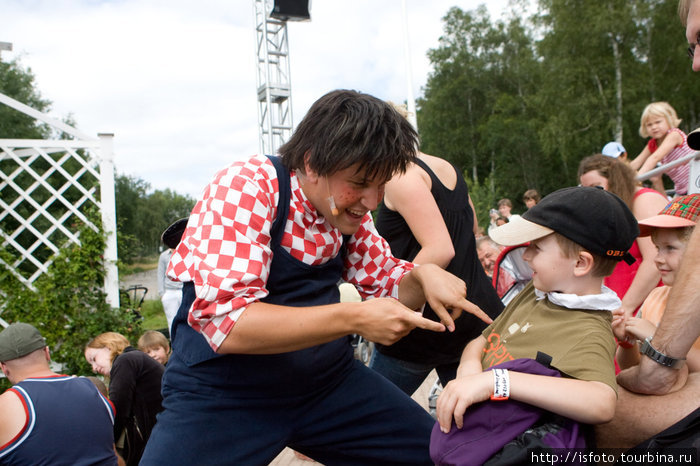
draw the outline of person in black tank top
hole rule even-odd
[[[395,176],[387,185],[384,201],[380,207],[376,219],[377,231],[389,242],[393,254],[397,257],[417,263],[436,263],[467,283],[467,298],[494,319],[504,307],[478,259],[474,231],[474,214],[465,180],[457,169],[446,161],[420,152],[419,157],[404,175]],[[432,370],[436,369],[443,386],[455,377],[461,354],[467,343],[480,334],[485,327],[484,322],[470,314],[464,314],[455,321],[455,331],[442,333],[430,332],[417,328],[391,346],[378,345],[369,366],[381,373],[409,395],[417,389]],[[427,303],[422,315],[433,320],[440,320]],[[448,183],[456,179],[452,187],[446,186],[432,169],[431,164]]]

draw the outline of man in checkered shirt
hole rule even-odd
[[[466,299],[466,283],[432,264],[417,266],[393,257],[385,240],[377,234],[370,214],[382,199],[384,183],[414,159],[418,141],[414,129],[389,104],[366,94],[345,90],[329,92],[313,105],[289,141],[280,148],[281,158],[257,156],[235,163],[216,174],[192,212],[185,232],[169,263],[168,276],[183,282],[183,302],[172,325],[173,351],[163,381],[163,408],[140,464],[268,464],[287,445],[325,464],[431,464],[428,449],[433,420],[426,411],[383,377],[354,360],[349,338],[353,333],[389,346],[416,327],[437,331],[452,331],[455,320],[464,309],[490,323],[490,318]],[[339,303],[338,283],[341,279],[355,285],[365,301],[357,303]],[[427,320],[416,312],[427,299],[442,321]]]

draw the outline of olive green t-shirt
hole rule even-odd
[[[484,369],[509,360],[524,358],[535,359],[538,351],[546,354],[552,357],[551,365],[567,376],[577,379],[589,381],[600,381],[610,386],[617,392],[614,363],[614,356],[616,347],[611,327],[612,316],[610,311],[600,310],[585,310],[571,309],[553,304],[547,298],[536,300],[535,290],[531,281],[509,304],[493,323],[484,330],[482,334],[487,340],[481,364]]]

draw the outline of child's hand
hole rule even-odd
[[[453,418],[458,429],[463,427],[463,417],[467,408],[473,404],[490,399],[493,388],[493,374],[490,370],[476,374],[457,378],[449,382],[440,395],[437,402],[436,410],[438,422],[443,433],[449,433]]]
[[[626,318],[626,314],[622,307],[621,307],[611,312],[613,316],[612,323],[612,329],[615,337],[619,342],[625,339],[627,335],[625,329]]]
[[[625,323],[625,333],[631,337],[640,340],[644,340],[649,337],[653,336],[656,330],[656,326],[651,322],[645,319],[633,317],[628,319]]]

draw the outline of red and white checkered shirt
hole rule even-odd
[[[171,257],[167,274],[174,280],[194,282],[196,298],[189,312],[188,323],[196,330],[202,333],[215,351],[220,346],[248,305],[269,295],[266,286],[272,257],[270,236],[279,201],[278,180],[274,166],[266,156],[254,156],[246,160],[237,162],[217,173],[193,209],[181,242]],[[398,285],[402,276],[413,268],[413,264],[393,257],[387,242],[377,233],[369,212],[348,243],[343,275],[343,279],[355,285],[363,298],[390,296],[398,298]],[[303,193],[296,174],[292,173],[290,181],[291,196],[288,216],[281,244],[295,258],[309,265],[322,265],[337,255],[342,244],[342,233],[319,214]]]

